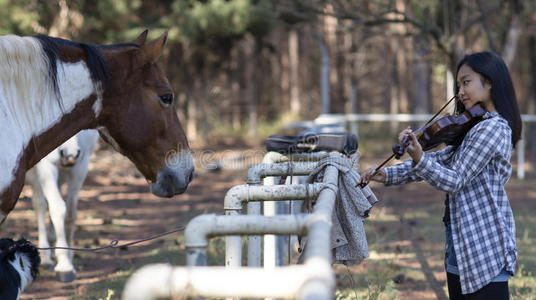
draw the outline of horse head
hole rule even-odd
[[[181,124],[177,116],[173,91],[168,80],[156,63],[164,47],[167,37],[167,33],[152,41],[147,41],[147,31],[145,31],[131,44],[123,45],[119,47],[108,47],[100,49],[109,71],[109,80],[103,88],[102,103],[97,121],[100,134],[102,138],[113,146],[118,151],[130,159],[150,183],[152,193],[161,197],[170,197],[184,192],[193,178],[194,170],[193,160],[187,139]]]
[[[77,136],[75,135],[58,147],[59,161],[61,166],[66,167],[73,167],[81,152],[80,148],[78,144]]]

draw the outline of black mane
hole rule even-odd
[[[52,37],[44,35],[36,35],[35,38],[38,39],[42,46],[43,50],[49,61],[49,75],[53,82],[53,88],[59,98],[59,94],[57,78],[57,61],[60,56],[60,50],[61,46],[68,46],[80,48],[83,50],[86,56],[87,64],[92,79],[95,83],[100,82],[103,89],[105,89],[108,84],[110,78],[108,69],[102,56],[98,50],[99,46],[71,41],[59,38]]]

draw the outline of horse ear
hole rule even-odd
[[[145,57],[148,62],[154,63],[159,57],[162,51],[164,46],[167,39],[167,31],[166,31],[158,38],[142,46],[142,49],[145,54]]]
[[[146,29],[132,42],[138,44],[141,46],[143,46],[145,44],[147,37],[148,33],[148,29]]]

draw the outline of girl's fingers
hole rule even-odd
[[[402,142],[403,139],[411,133],[412,133],[412,131],[410,127],[408,125],[408,127],[400,132],[398,136],[399,142]]]
[[[412,131],[411,136],[411,138],[414,143],[418,143],[418,141],[416,136]]]

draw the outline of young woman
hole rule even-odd
[[[372,180],[382,182],[388,185],[397,185],[423,180],[438,189],[447,193],[446,206],[444,221],[446,226],[446,249],[445,262],[449,295],[450,299],[509,299],[508,277],[514,275],[517,253],[514,218],[504,187],[511,174],[510,158],[514,147],[520,138],[522,124],[514,90],[508,69],[501,57],[488,51],[465,56],[458,65],[457,71],[456,94],[458,98],[456,108],[459,113],[476,105],[482,105],[487,112],[481,120],[469,130],[459,145],[448,146],[440,151],[425,154],[415,135],[410,128],[403,130],[398,137],[401,142],[404,137],[409,137],[410,143],[407,151],[411,159],[397,165],[382,169],[373,176],[374,167],[366,170],[362,176],[361,182]]]

